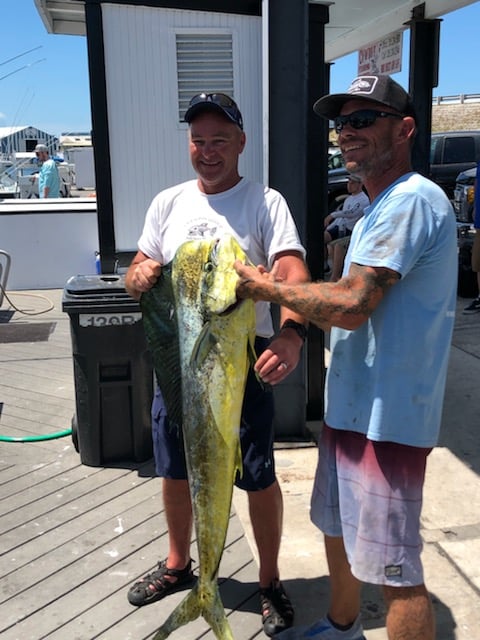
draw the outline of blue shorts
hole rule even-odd
[[[273,451],[274,434],[273,429],[274,403],[271,388],[263,386],[259,383],[251,368],[247,378],[240,429],[240,440],[243,463],[243,473],[241,477],[237,476],[235,484],[240,488],[247,491],[255,491],[268,488],[275,480],[275,469]],[[156,473],[161,477],[176,479],[187,479],[187,474],[183,440],[181,430],[175,425],[170,425],[161,391],[157,387],[152,404],[152,434]],[[260,353],[269,345],[269,339],[257,338],[255,343],[256,353]]]
[[[345,227],[341,228],[337,225],[332,225],[325,230],[330,234],[332,241],[338,240],[340,238],[347,237],[352,235],[352,230]]]
[[[422,541],[420,533],[420,517],[422,505],[422,492],[425,475],[426,461],[431,449],[403,445],[391,442],[377,442],[369,440],[361,433],[332,429],[325,425],[319,443],[319,456],[311,504],[311,519],[326,535],[343,538],[346,553],[353,575],[363,582],[399,587],[409,587],[423,584],[423,569],[421,561]]]

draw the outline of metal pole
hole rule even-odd
[[[410,38],[409,91],[412,96],[417,118],[417,133],[412,152],[412,165],[415,170],[427,176],[429,175],[432,116],[432,104],[433,88],[438,85],[439,44],[440,34],[440,19],[429,20],[414,13],[412,19],[409,23],[411,34]]]

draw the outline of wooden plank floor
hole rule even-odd
[[[155,479],[151,461],[90,468],[82,464],[69,436],[32,442],[0,442],[0,633],[2,640],[95,640],[147,640],[186,593],[180,591],[163,601],[138,609],[129,605],[126,596],[128,586],[155,566],[157,560],[166,556],[167,540],[159,479]],[[0,435],[10,437],[41,436],[68,429],[74,410],[74,388],[69,317],[61,308],[62,290],[10,293],[11,302],[22,310],[35,315],[53,304],[53,309],[35,316],[12,311],[9,301],[4,300],[0,314]],[[263,637],[258,610],[257,567],[239,519],[233,510],[220,572],[222,596],[236,640]],[[175,632],[171,637],[186,640],[214,637],[202,619]],[[192,557],[197,557],[193,542]]]

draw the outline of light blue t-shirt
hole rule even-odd
[[[390,288],[369,319],[354,331],[332,328],[330,341],[331,359],[327,374],[325,422],[333,428],[361,432],[374,441],[390,441],[414,446],[429,447],[436,445],[440,424],[449,353],[455,313],[457,278],[457,250],[455,217],[451,206],[443,191],[435,184],[414,172],[401,177],[378,196],[355,226],[345,261],[344,274],[352,263],[392,269],[400,275],[399,281]]]
[[[45,186],[49,188],[48,198],[56,198],[60,197],[60,182],[59,173],[55,161],[50,158],[41,165],[38,182],[39,186],[39,197],[44,198],[44,192]]]

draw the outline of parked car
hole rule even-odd
[[[340,206],[343,201],[348,195],[347,187],[348,177],[349,174],[344,165],[344,158],[339,150],[330,154],[328,160],[328,212],[332,212]]]
[[[457,176],[462,172],[475,167],[480,157],[480,131],[450,131],[448,132],[436,132],[431,135],[430,166],[429,177],[443,188],[449,198],[453,200]],[[344,166],[342,155],[339,151],[330,155],[328,161],[328,203],[329,211],[335,210],[344,198],[348,195],[347,190],[348,173]]]
[[[473,212],[475,189],[476,167],[474,167],[458,174],[455,187],[453,204],[458,222],[473,223]]]
[[[329,152],[328,163],[328,170],[336,169],[344,167],[344,161],[343,156],[340,150],[332,148]]]
[[[452,131],[433,133],[431,137],[430,166],[429,177],[443,188],[449,198],[453,200],[456,180],[459,173],[474,167],[480,158],[480,131]]]
[[[0,199],[10,199],[19,197],[19,193],[18,186],[14,178],[15,170],[13,162],[5,160],[0,160]]]

